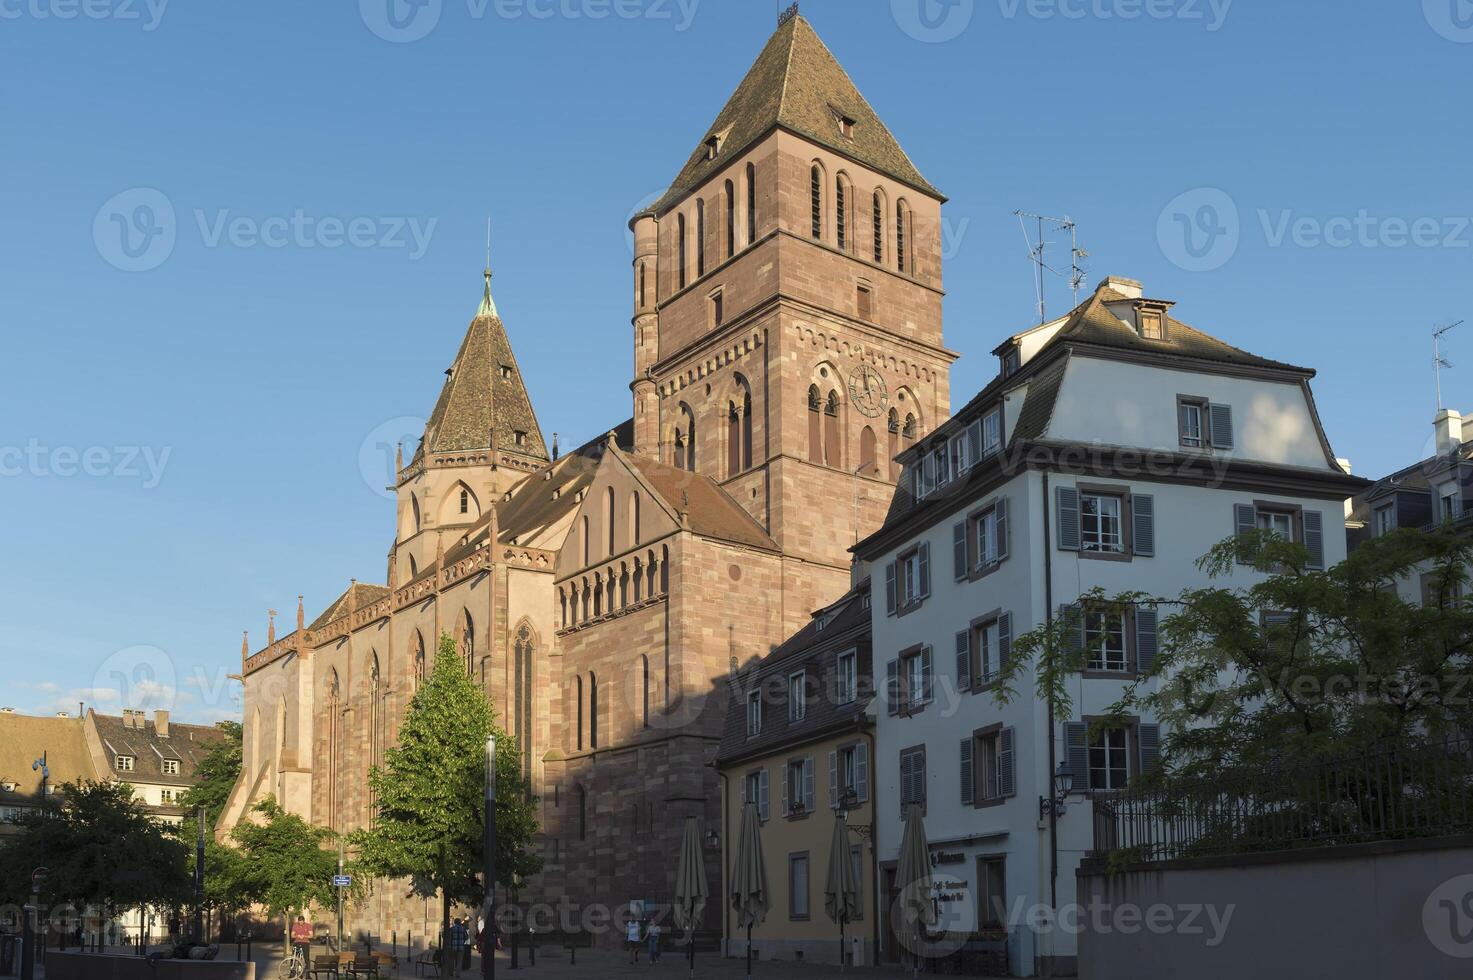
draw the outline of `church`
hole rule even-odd
[[[720,828],[721,781],[714,767],[735,667],[763,657],[851,588],[851,546],[881,526],[894,493],[898,454],[949,417],[951,353],[942,338],[941,192],[928,183],[808,22],[791,11],[656,204],[632,218],[631,376],[632,414],[565,455],[546,444],[513,350],[515,310],[503,318],[492,297],[491,275],[417,447],[406,447],[398,463],[395,520],[381,585],[357,581],[312,619],[299,601],[294,629],[256,649],[242,641],[245,737],[242,773],[221,823],[222,835],[268,795],[314,824],[345,832],[366,826],[375,805],[365,776],[383,757],[444,632],[518,744],[540,810],[542,873],[520,889],[521,900],[609,906],[670,901],[684,817],[696,817],[704,831]],[[409,896],[406,882],[378,882],[349,924],[378,936],[425,934],[439,918],[434,903]],[[707,846],[712,893],[723,882],[719,848]],[[709,928],[720,922],[719,901],[706,910]]]

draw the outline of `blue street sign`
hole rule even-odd
[[[335,875],[332,880],[333,886],[339,888],[346,888],[351,886],[352,880],[350,875]]]

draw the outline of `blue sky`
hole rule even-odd
[[[301,592],[312,616],[353,578],[381,582],[393,517],[380,445],[426,415],[479,296],[486,216],[494,218],[496,293],[545,429],[571,446],[627,417],[630,363],[627,216],[669,182],[773,30],[777,3],[724,0],[416,0],[337,2],[166,3],[159,0],[0,0],[5,146],[0,155],[0,313],[7,373],[0,395],[0,486],[6,559],[0,569],[0,704],[28,710],[156,704],[158,688],[177,690],[180,716],[227,716],[242,628],[263,641],[268,607],[290,620]],[[1473,66],[1473,11],[1465,1],[1275,0],[805,0],[802,8],[927,177],[948,194],[946,343],[963,355],[952,376],[955,405],[988,380],[994,343],[1033,321],[1034,290],[1014,209],[1069,215],[1080,222],[1092,283],[1108,273],[1142,278],[1150,295],[1176,299],[1180,318],[1257,353],[1318,368],[1316,396],[1335,449],[1372,475],[1421,457],[1435,409],[1430,331],[1473,312],[1469,129],[1457,107]],[[1450,334],[1450,405],[1472,410],[1473,325]],[[1063,312],[1068,291],[1051,281],[1050,310]]]

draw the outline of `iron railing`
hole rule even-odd
[[[1444,836],[1473,833],[1473,741],[1459,738],[1437,742],[1388,746],[1327,762],[1214,779],[1169,779],[1094,800],[1094,857],[1125,863]]]

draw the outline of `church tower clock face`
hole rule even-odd
[[[879,416],[885,410],[888,400],[888,391],[883,378],[871,365],[864,364],[854,369],[849,380],[849,391],[851,403],[865,416],[872,418]]]

